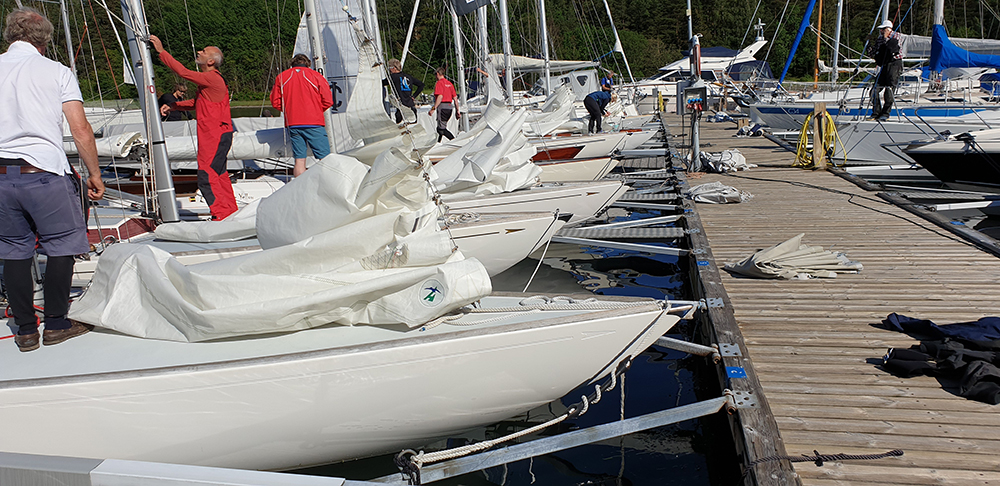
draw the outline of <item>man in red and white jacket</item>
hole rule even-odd
[[[270,95],[270,99],[273,107],[284,112],[284,117],[295,160],[293,175],[297,177],[306,171],[305,163],[308,145],[316,159],[322,159],[330,153],[330,144],[326,133],[324,112],[333,105],[332,93],[328,82],[322,74],[310,68],[311,60],[303,54],[296,54],[291,60],[291,68],[279,74]]]

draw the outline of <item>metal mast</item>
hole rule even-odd
[[[465,106],[465,100],[467,100],[467,87],[465,78],[462,42],[462,34],[457,14],[454,9],[449,3],[449,10],[452,18],[457,66],[458,70],[457,79],[460,86],[458,91],[460,99],[460,103],[455,103],[455,107],[456,113],[461,113],[460,106]],[[468,116],[461,116],[460,121],[463,130],[468,131],[469,127]]]
[[[125,31],[132,61],[132,67],[135,79],[142,84],[139,95],[140,107],[143,113],[148,137],[147,145],[149,155],[153,163],[153,177],[160,218],[165,222],[175,222],[180,220],[177,205],[176,195],[173,183],[158,106],[152,68],[146,69],[153,64],[146,40],[149,38],[147,22],[139,0],[120,0],[124,19],[129,19],[132,23]]]
[[[504,72],[508,104],[514,105],[512,85],[513,87],[512,70],[512,56],[509,23],[506,0],[499,0],[500,18],[504,58],[505,74]]]
[[[325,76],[326,57],[318,24],[318,17],[315,2],[315,0],[304,0],[304,6],[307,30],[311,52],[312,64],[315,70],[319,72]],[[325,130],[327,134],[331,152],[336,152],[336,140],[333,128],[333,121],[331,109],[324,110]]]

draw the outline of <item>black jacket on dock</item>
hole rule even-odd
[[[959,396],[995,405],[1000,403],[1000,317],[986,317],[977,321],[939,326],[930,321],[911,318],[893,313],[882,322],[888,329],[919,336],[924,340],[908,349],[890,349],[883,358],[883,367],[897,376],[907,377],[927,375],[956,381]]]

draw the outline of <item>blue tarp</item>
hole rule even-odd
[[[931,44],[930,70],[939,72],[950,67],[987,67],[1000,68],[1000,56],[972,53],[956,46],[951,42],[946,33],[943,25],[934,25]]]
[[[980,77],[980,88],[994,96],[1000,96],[1000,73],[989,73]]]

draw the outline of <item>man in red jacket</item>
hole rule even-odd
[[[293,174],[296,178],[307,170],[305,165],[307,144],[316,159],[322,159],[330,153],[330,146],[325,127],[324,112],[332,106],[333,102],[330,86],[322,74],[310,68],[311,60],[303,54],[296,54],[291,60],[291,68],[279,74],[270,95],[273,108],[283,111],[295,162]]]
[[[227,169],[227,157],[232,145],[233,134],[228,87],[218,70],[223,58],[221,50],[213,45],[197,52],[196,63],[203,72],[189,70],[164,50],[162,43],[156,36],[150,35],[150,43],[158,53],[161,61],[182,78],[194,82],[198,88],[195,98],[161,106],[161,115],[165,115],[172,110],[195,110],[197,121],[197,137],[198,187],[210,208],[213,220],[223,220],[238,209]]]

